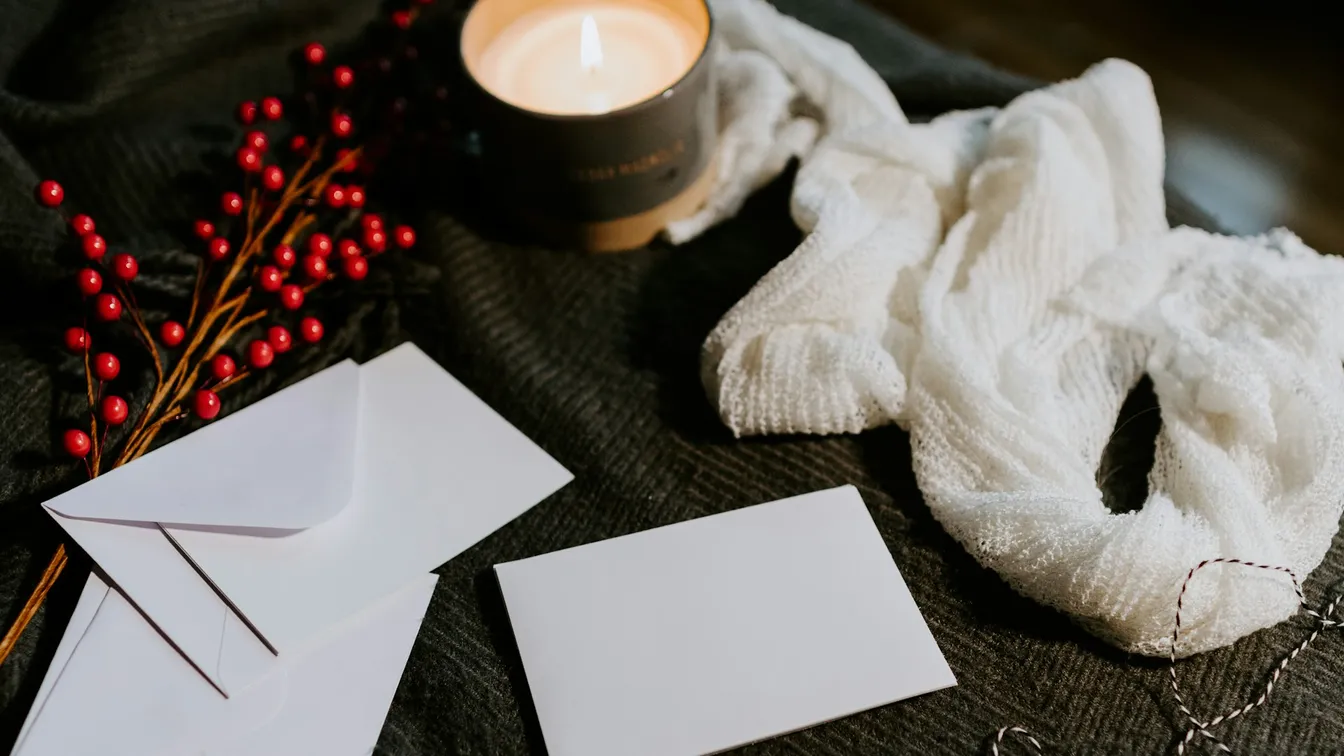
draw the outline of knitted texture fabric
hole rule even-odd
[[[760,0],[720,0],[715,8],[730,49],[725,92],[725,146],[734,156],[718,202],[668,232],[685,239],[733,210],[743,194],[779,172],[783,153],[802,157],[790,208],[805,240],[724,317],[703,345],[702,379],[723,420],[736,434],[851,433],[894,422],[910,431],[914,471],[930,510],[954,538],[1021,593],[1067,613],[1090,632],[1125,650],[1153,656],[1170,653],[1174,602],[1185,574],[1202,559],[1230,557],[1288,566],[1303,576],[1320,563],[1338,526],[1344,483],[1344,338],[1337,325],[1344,299],[1344,261],[1319,256],[1286,231],[1245,240],[1167,226],[1162,188],[1164,153],[1158,110],[1147,75],[1123,60],[1100,63],[1079,79],[1023,95],[1003,109],[950,113],[926,124],[910,124],[881,81],[849,47],[782,15]],[[1191,584],[1178,656],[1216,648],[1291,616],[1298,604],[1289,580],[1227,568]],[[1163,418],[1145,504],[1137,512],[1113,513],[1105,504],[1096,473],[1123,402],[1145,373],[1152,381]]]
[[[1010,721],[1028,727],[1056,754],[1169,754],[1176,715],[1164,664],[1115,651],[1047,607],[1025,599],[973,560],[929,513],[910,467],[909,434],[893,425],[865,433],[735,440],[706,400],[698,372],[700,347],[719,319],[801,241],[789,214],[792,171],[753,194],[737,214],[681,248],[659,243],[631,255],[585,255],[538,247],[484,222],[476,172],[436,175],[447,197],[411,183],[417,245],[374,266],[358,292],[316,289],[311,306],[327,327],[322,342],[292,351],[224,396],[225,414],[347,357],[362,362],[410,339],[577,476],[570,485],[442,567],[438,585],[377,746],[375,756],[523,756],[547,753],[493,565],[834,486],[855,483],[959,685],[733,750],[732,756],[966,756],[985,752],[985,737]],[[190,223],[217,202],[212,156],[230,162],[241,135],[231,116],[237,101],[288,91],[285,54],[316,38],[334,54],[379,5],[333,0],[131,0],[113,3],[52,3],[0,0],[0,382],[0,615],[15,617],[63,535],[39,505],[85,477],[61,450],[60,434],[84,412],[82,367],[60,349],[62,328],[76,324],[78,296],[68,279],[80,264],[61,220],[31,200],[34,182],[49,177],[63,182],[69,211],[90,213],[113,249],[140,257],[137,297],[156,319],[181,314],[200,257]],[[778,9],[854,46],[916,122],[955,109],[1003,106],[1037,83],[939,48],[858,0],[775,0]],[[1218,730],[1239,756],[1336,753],[1344,739],[1344,659],[1338,634],[1326,634],[1286,674],[1265,708]],[[47,671],[90,565],[75,552],[74,560],[0,672],[0,752],[8,751]],[[1310,632],[1305,622],[1286,622],[1225,648],[1183,661],[1178,672],[1195,711],[1206,715],[1244,700],[1271,665]],[[1127,421],[1107,450],[1107,497],[1129,508],[1142,500],[1158,413],[1146,380],[1124,409]],[[1303,587],[1313,605],[1344,576],[1344,534]],[[437,48],[451,56],[460,24],[443,0],[423,7],[413,30],[444,13]],[[118,389],[142,398],[153,384],[144,362],[134,378],[128,342]],[[1170,217],[1214,229],[1214,221],[1169,192]],[[1195,583],[1220,577],[1222,567],[1200,571]]]

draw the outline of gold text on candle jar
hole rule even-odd
[[[573,179],[583,182],[596,182],[609,180],[620,177],[642,174],[669,163],[676,157],[685,153],[686,149],[684,140],[678,139],[668,146],[628,161],[610,165],[586,167],[577,169],[572,173]]]

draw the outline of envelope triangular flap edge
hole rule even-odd
[[[53,499],[45,505],[54,512],[68,517],[160,523],[187,526],[242,528],[266,530],[301,530],[323,523],[344,509],[352,497],[359,410],[360,369],[353,361],[345,360],[125,465],[121,466]]]

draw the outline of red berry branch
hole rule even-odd
[[[380,215],[368,211],[371,193],[354,178],[375,179],[379,159],[388,157],[405,127],[408,102],[389,79],[392,54],[413,62],[419,54],[404,38],[419,9],[398,9],[370,28],[383,31],[379,54],[350,65],[328,65],[327,49],[314,41],[300,51],[300,92],[288,105],[274,96],[238,104],[235,117],[245,130],[228,171],[230,188],[221,194],[215,212],[194,222],[192,232],[201,256],[190,301],[176,317],[151,324],[137,302],[133,285],[141,263],[131,254],[113,251],[87,213],[67,219],[82,263],[73,280],[83,305],[82,323],[64,332],[64,349],[83,360],[88,415],[61,435],[65,453],[82,461],[90,478],[141,457],[165,429],[193,416],[207,422],[218,416],[229,389],[273,364],[294,349],[321,341],[325,330],[321,320],[303,310],[309,294],[330,282],[365,280],[371,263],[395,248],[412,248],[417,238],[409,225],[388,226]],[[121,391],[121,358],[101,345],[118,329],[129,330],[146,354],[153,373],[153,386],[135,406]],[[67,564],[64,544],[56,552],[19,615],[0,643],[2,664]],[[46,179],[35,188],[38,203],[59,212],[66,198],[62,185]],[[366,128],[354,113],[369,113]],[[371,86],[358,86],[367,72]]]

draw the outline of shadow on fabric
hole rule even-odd
[[[802,237],[788,215],[789,198],[797,165],[754,194],[735,219],[709,230],[702,237],[662,254],[645,276],[637,298],[639,306],[628,341],[630,363],[638,369],[651,370],[658,374],[660,419],[690,442],[727,443],[732,440],[707,398],[699,374],[701,346],[715,325],[766,273],[795,249]]]
[[[547,752],[541,727],[500,586],[495,571],[491,568],[478,573],[473,581],[483,623],[487,630],[491,646],[497,658],[506,669],[507,675],[514,698],[517,702],[526,740],[530,753],[540,756],[546,756]]]
[[[44,604],[15,649],[14,656],[30,666],[4,708],[0,706],[0,750],[7,753],[14,743],[32,704],[82,591],[89,567],[87,557],[77,549],[71,553],[60,579],[55,583]],[[52,555],[58,546],[57,528],[37,502],[13,502],[0,537],[0,562],[6,574],[19,577],[12,583],[24,594],[38,583]],[[6,603],[11,607],[0,620],[6,630],[17,617],[22,607],[22,596]]]

